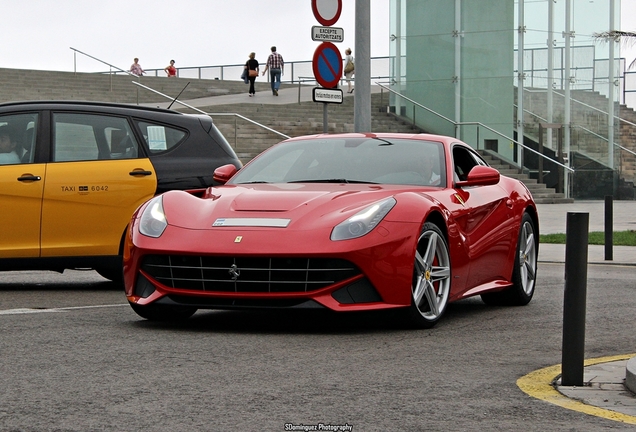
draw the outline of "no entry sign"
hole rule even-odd
[[[336,23],[340,16],[342,9],[342,0],[312,0],[312,8],[315,18],[324,26],[330,26]]]
[[[342,59],[339,49],[332,43],[328,42],[324,42],[319,45],[314,54],[312,64],[313,72],[317,82],[324,88],[333,88],[337,86],[342,74]]]

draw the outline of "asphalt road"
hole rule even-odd
[[[91,272],[68,272],[63,275],[44,272],[4,273],[0,275],[0,431],[266,431],[311,430],[299,426],[348,425],[355,431],[575,431],[631,430],[635,427],[569,410],[530,397],[517,388],[516,380],[532,371],[561,362],[564,264],[541,264],[535,297],[527,307],[487,307],[477,298],[455,303],[435,329],[415,331],[393,326],[390,314],[339,315],[319,313],[199,311],[189,322],[177,325],[155,324],[139,319],[126,304],[122,291]],[[633,352],[635,344],[634,317],[636,290],[633,267],[591,265],[588,269],[586,358]]]

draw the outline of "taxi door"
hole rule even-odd
[[[41,207],[46,164],[34,164],[35,145],[38,128],[39,113],[23,113],[0,115],[0,129],[4,138],[8,137],[11,145],[9,153],[14,154],[12,164],[0,164],[0,258],[21,258],[38,257],[40,252],[40,229]],[[8,154],[4,153],[0,163],[8,162]]]
[[[19,164],[17,165],[0,165],[0,258],[15,258],[38,257],[40,252],[40,227],[41,207],[46,164]]]
[[[43,196],[42,213],[41,256],[45,257],[58,256],[80,256],[117,255],[122,237],[133,213],[138,206],[155,194],[157,183],[155,171],[149,159],[139,154],[139,147],[126,118],[96,114],[74,113],[54,113],[52,119],[52,142],[51,161],[48,166]]]

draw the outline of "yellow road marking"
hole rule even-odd
[[[561,364],[559,364],[534,371],[518,379],[517,384],[520,389],[530,396],[568,409],[620,422],[631,424],[636,424],[636,417],[620,413],[607,409],[596,407],[569,398],[557,391],[552,384],[555,379],[561,374]],[[635,356],[636,354],[625,354],[584,360],[584,366],[589,366],[597,364],[623,360],[627,360]]]

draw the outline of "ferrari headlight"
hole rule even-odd
[[[161,195],[157,197],[153,198],[144,210],[139,223],[139,230],[141,234],[151,237],[156,238],[161,236],[167,226],[167,221],[163,207],[163,199]]]
[[[330,238],[334,241],[352,239],[357,238],[365,235],[375,228],[394,206],[396,202],[395,198],[390,197],[369,206],[343,222],[334,227]]]

